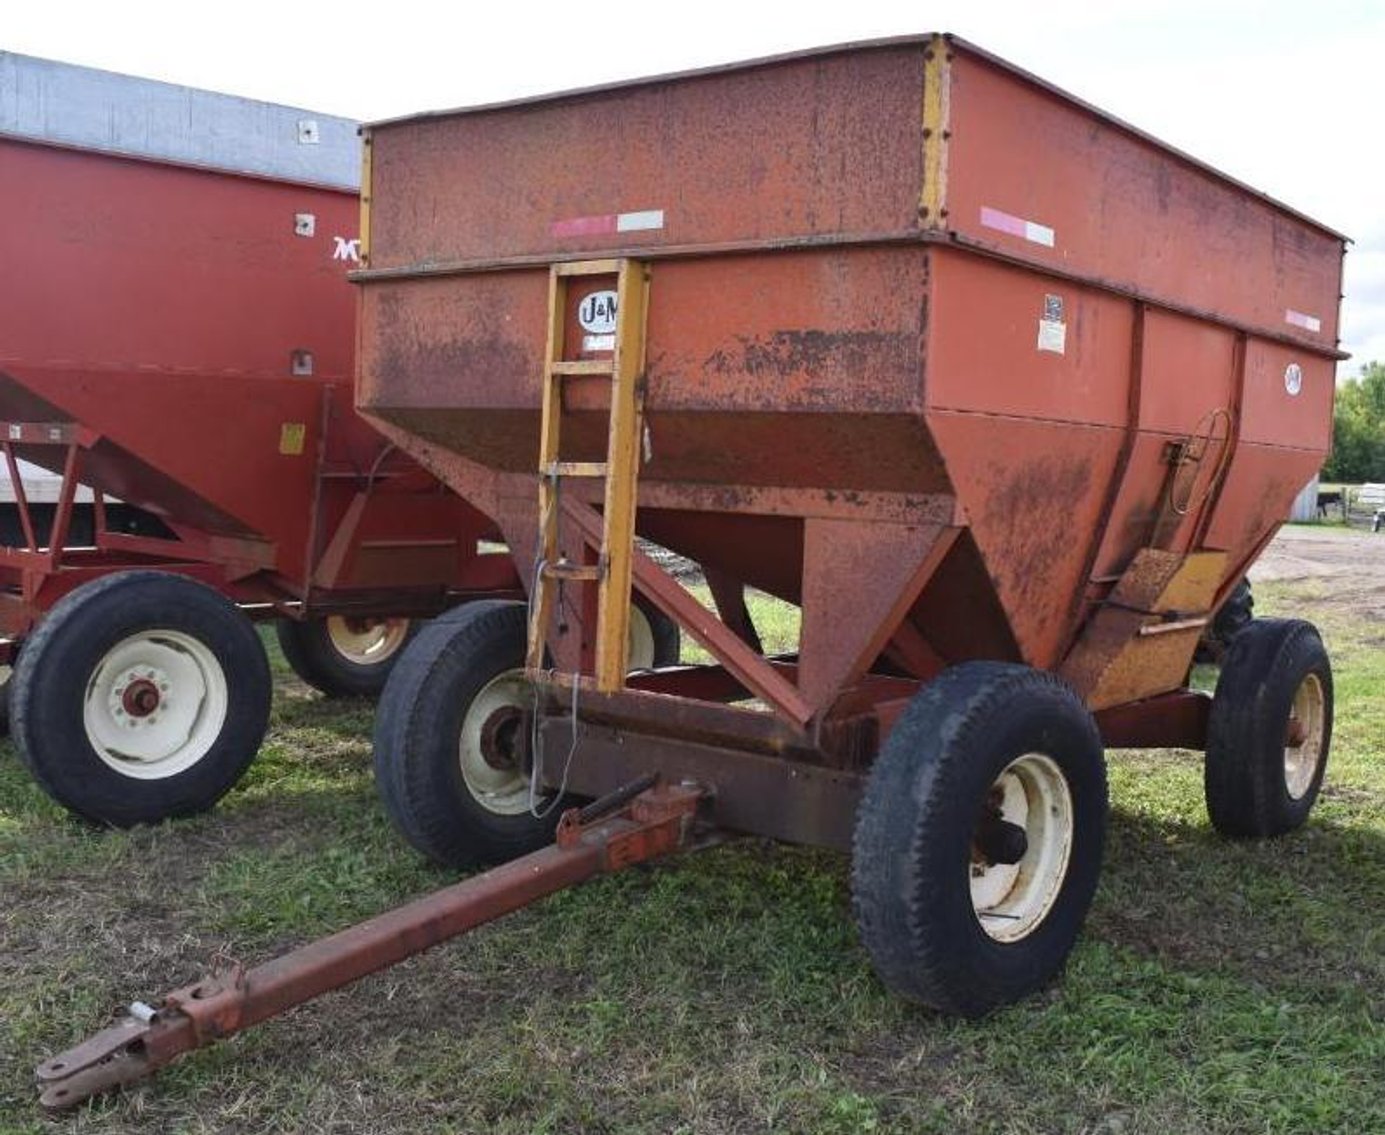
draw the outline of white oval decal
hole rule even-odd
[[[1284,375],[1285,388],[1289,395],[1296,396],[1300,393],[1302,386],[1302,370],[1300,365],[1296,363],[1291,363],[1286,368]]]
[[[578,310],[579,325],[587,332],[598,335],[614,333],[616,326],[617,302],[617,293],[613,290],[604,290],[588,294],[581,300]]]

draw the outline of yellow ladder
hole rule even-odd
[[[598,691],[614,692],[623,688],[628,666],[630,602],[637,488],[643,421],[643,379],[649,270],[645,262],[621,258],[556,264],[550,270],[549,321],[544,373],[539,464],[540,567],[535,580],[528,637],[527,666],[533,673],[542,667],[546,634],[560,581],[594,582],[599,586],[595,651],[595,680]],[[564,379],[577,375],[610,377],[611,387],[606,462],[563,461],[559,453]],[[616,276],[616,317],[612,356],[608,359],[564,359],[569,287],[573,279]],[[561,559],[559,544],[561,480],[565,477],[605,479],[600,551],[595,565]]]

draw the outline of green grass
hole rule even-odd
[[[1385,1130],[1385,661],[1378,628],[1315,584],[1258,588],[1260,613],[1301,613],[1320,621],[1337,665],[1337,735],[1325,795],[1306,830],[1274,843],[1230,843],[1213,835],[1204,816],[1198,759],[1174,752],[1112,754],[1113,810],[1104,878],[1083,938],[1062,980],[1028,1001],[977,1023],[946,1020],[886,996],[854,937],[842,857],[748,840],[610,877],[567,893],[182,1062],[143,1085],[55,1120],[39,1113],[30,1081],[32,1065],[104,1024],[113,1006],[193,980],[216,953],[253,962],[447,882],[396,838],[377,803],[369,774],[370,705],[318,699],[277,666],[279,692],[270,739],[245,782],[210,816],[131,832],[98,832],[71,822],[45,799],[7,752],[0,756],[0,1132],[823,1132],[1364,1132]],[[792,649],[797,630],[788,612],[758,611],[774,649]]]
[[[800,610],[792,604],[750,588],[747,599],[761,644],[767,654],[795,653],[799,648]],[[697,643],[692,641],[685,634],[682,651],[682,662],[704,664],[713,661],[711,655]],[[706,607],[715,610],[709,588],[703,583],[693,583],[687,589]]]

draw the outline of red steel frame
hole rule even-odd
[[[517,597],[521,592],[511,557],[503,551],[480,552],[478,546],[498,536],[492,524],[465,503],[426,484],[426,476],[396,457],[353,485],[353,500],[334,528],[321,531],[322,502],[314,498],[315,515],[303,519],[309,545],[323,545],[304,576],[287,578],[263,541],[210,533],[174,523],[171,537],[131,534],[110,528],[105,493],[93,493],[93,538],[89,545],[71,546],[68,541],[79,486],[93,480],[83,475],[82,456],[98,441],[94,432],[71,423],[0,423],[0,445],[11,480],[24,546],[0,548],[0,663],[12,662],[23,639],[45,612],[69,592],[91,580],[119,570],[152,569],[183,575],[210,585],[244,607],[252,617],[429,616],[464,598]],[[44,538],[25,491],[18,454],[34,459],[46,451],[61,472],[57,501]],[[423,483],[424,493],[399,494],[389,480],[393,474]],[[384,570],[358,565],[363,553],[391,559]],[[388,519],[388,540],[370,539],[381,518]]]

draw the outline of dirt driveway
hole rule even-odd
[[[1274,582],[1296,584],[1315,582],[1322,589],[1321,597],[1353,609],[1371,619],[1385,620],[1385,533],[1377,534],[1333,528],[1286,526],[1250,571],[1251,582]]]

